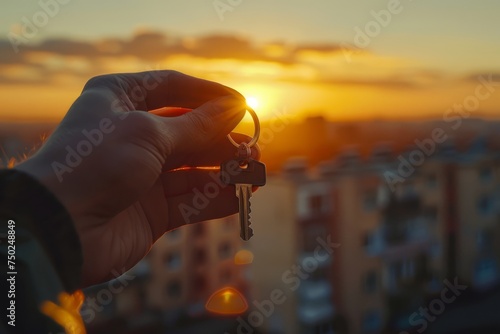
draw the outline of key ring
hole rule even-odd
[[[250,107],[246,105],[246,109],[250,114],[254,122],[255,127],[255,131],[253,137],[247,145],[250,148],[256,144],[259,138],[260,134],[260,123],[257,115],[254,110]],[[228,134],[227,137],[232,144],[239,149],[240,145],[230,136],[232,135]]]

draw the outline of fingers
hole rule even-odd
[[[147,111],[167,106],[176,107],[197,108],[209,101],[224,96],[231,95],[243,100],[243,96],[235,90],[220,84],[210,81],[190,76],[179,72],[166,70],[124,74],[117,74],[118,78],[124,83],[125,92],[136,106],[136,110],[143,110]]]
[[[171,149],[170,155],[176,155],[196,151],[206,150],[222,140],[240,121],[243,117],[246,106],[245,101],[239,98],[229,95],[208,102],[190,112],[177,117],[157,117],[164,125],[170,139]]]
[[[239,208],[238,200],[235,193],[235,187],[221,182],[220,171],[215,169],[189,169],[166,173],[162,174],[149,193],[140,200],[141,205],[151,227],[153,240],[157,240],[164,233],[172,229],[188,224],[224,217],[238,212]]]
[[[225,217],[229,215],[237,213],[239,209],[238,199],[235,195],[234,187],[229,187],[221,190],[215,198],[201,197],[200,193],[182,195],[171,198],[169,198],[168,202],[169,220],[170,224],[169,228],[173,229],[187,224],[191,224],[214,219]]]
[[[211,166],[219,166],[223,162],[235,158],[237,149],[228,139],[225,135],[224,137],[217,141],[210,147],[206,148],[198,147],[185,154],[176,156],[176,159],[167,159],[163,169],[166,171],[174,169],[180,166],[202,167]],[[232,138],[238,143],[247,142],[251,141],[251,137],[237,133],[231,133]],[[251,154],[252,159],[259,160],[260,158],[260,151],[257,145],[256,145],[251,148],[252,156]]]
[[[238,212],[238,202],[235,193],[235,188],[221,182],[219,170],[181,170],[162,174],[148,194],[141,198],[140,203],[152,229],[153,240],[157,239],[165,232],[183,225],[222,217]]]
[[[153,136],[161,136],[160,145],[161,150],[167,159],[167,163],[178,160],[177,156],[188,155],[192,152],[204,152],[223,139],[240,121],[244,115],[246,107],[246,102],[242,95],[230,88],[216,83],[182,74],[174,71],[148,71],[150,72],[108,75],[96,77],[90,80],[85,87],[82,97],[92,95],[92,104],[97,96],[103,95],[102,100],[111,104],[110,109],[115,111],[138,110],[151,110],[166,106],[177,107],[194,108],[194,110],[178,117],[168,117],[152,116],[157,117],[161,126]]]
[[[204,193],[215,193],[219,192],[214,188],[224,189],[229,187],[221,181],[219,169],[190,169],[188,170],[181,170],[165,173],[159,177],[163,187],[164,195],[168,198],[192,193],[193,194],[198,191]]]

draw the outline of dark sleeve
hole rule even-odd
[[[80,242],[68,212],[46,188],[27,174],[14,170],[0,170],[0,266],[2,311],[0,329],[7,329],[7,333],[63,333],[64,331],[49,318],[40,313],[39,308],[43,301],[51,300],[57,303],[58,294],[64,291],[71,293],[80,287],[82,258]],[[11,311],[14,304],[15,310]]]

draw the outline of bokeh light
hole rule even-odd
[[[237,265],[245,265],[250,264],[253,262],[254,256],[252,252],[248,250],[242,249],[244,250],[240,250],[235,254],[234,259],[234,263]]]
[[[226,287],[215,292],[209,299],[206,304],[206,310],[213,313],[224,315],[235,315],[244,313],[248,308],[248,304],[244,296],[240,292],[233,288],[229,287]]]

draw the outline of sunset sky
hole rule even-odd
[[[86,0],[61,0],[57,13],[41,14],[42,8],[38,1],[18,1],[3,5],[0,14],[0,120],[60,120],[88,79],[98,74],[156,69],[173,69],[219,82],[233,87],[258,102],[258,113],[263,118],[271,118],[276,111],[283,110],[298,118],[320,114],[332,120],[367,119],[403,119],[428,117],[441,118],[450,107],[475,94],[479,76],[500,82],[500,2],[496,0],[401,0],[396,13],[379,18],[383,24],[376,22],[373,13],[388,12],[394,0],[329,0],[319,1],[291,0],[189,0],[108,1]],[[474,113],[478,116],[500,117],[500,84]],[[48,17],[36,31],[23,35],[27,21],[34,23]],[[230,10],[218,13],[213,4],[229,4]],[[367,27],[372,29],[367,36],[360,37],[357,28],[364,31]],[[19,41],[17,54],[8,39]],[[54,4],[56,0],[43,0],[42,2]]]

